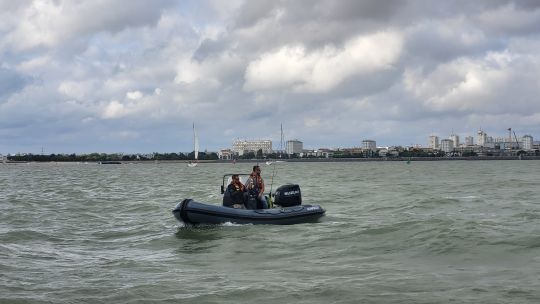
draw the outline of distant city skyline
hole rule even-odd
[[[308,149],[361,146],[363,139],[372,139],[382,146],[426,146],[429,133],[443,137],[452,132],[463,138],[480,128],[495,136],[503,136],[509,126],[519,134],[540,135],[540,110],[538,78],[540,74],[540,2],[503,0],[427,2],[423,1],[195,1],[191,0],[47,1],[0,1],[0,153],[81,153],[104,152],[145,153],[193,150],[192,123],[196,125],[201,150],[215,151],[229,146],[234,138],[268,139],[279,143],[281,123],[287,139],[300,139]]]
[[[484,145],[479,143],[476,136],[479,130],[477,130],[475,134],[464,137],[451,131],[448,136],[442,136],[437,134],[431,133],[425,137],[425,143],[404,144],[380,144],[378,140],[370,138],[358,139],[358,142],[354,145],[349,146],[341,145],[335,146],[323,145],[315,147],[305,143],[305,142],[298,138],[294,138],[290,139],[284,136],[285,145],[282,150],[287,150],[287,142],[292,141],[301,141],[303,149],[313,150],[322,149],[337,149],[360,148],[366,148],[364,141],[373,141],[376,147],[415,147],[430,148],[430,137],[434,136],[438,138],[439,142],[444,139],[451,139],[452,135],[458,135],[461,144],[465,144],[466,137],[473,137],[473,145]],[[235,138],[231,140],[231,142],[229,146],[220,147],[214,150],[202,147],[199,151],[218,152],[227,149],[234,149],[234,142],[252,141],[261,142],[258,144],[264,153],[270,153],[274,151],[279,151],[279,147],[275,147],[275,141],[268,139]],[[179,150],[163,151],[134,151],[101,151],[77,152],[81,154],[98,152],[109,153],[124,153],[128,154],[133,153],[137,154],[138,153],[145,154],[155,152],[163,153],[176,152],[188,153],[193,151],[193,149],[183,151]],[[31,151],[0,151],[0,154],[6,155],[20,153],[45,154],[51,154],[55,153],[66,154],[77,153],[70,151],[47,152],[44,147],[41,147],[39,151],[35,152]],[[482,130],[487,136],[497,141],[506,140],[509,135],[494,136],[484,130]],[[539,140],[532,134],[526,134],[518,135],[516,132],[516,136],[519,140],[524,136],[531,136],[536,143]],[[369,147],[370,148],[374,147],[372,143]]]
[[[461,145],[478,145],[482,146],[485,145],[485,140],[481,142],[472,135],[465,136],[461,142],[460,140],[460,136],[454,132],[452,132],[446,137],[432,134],[427,137],[427,144],[397,145],[379,145],[376,139],[363,139],[359,145],[351,146],[336,146],[332,147],[328,146],[315,147],[308,147],[312,150],[323,149],[345,149],[354,148],[373,149],[383,147],[398,147],[396,146],[407,147],[438,148],[441,140],[451,140],[453,143],[453,147],[457,147]],[[245,138],[241,139],[235,139],[230,147],[225,147],[221,149],[230,149],[238,151],[248,142],[256,143],[255,148],[251,148],[248,150],[255,150],[262,149],[265,154],[274,151],[279,151],[279,149],[274,146],[274,142],[269,139],[250,139]],[[480,129],[476,131],[476,136],[479,136],[480,132],[486,137],[493,141],[489,143],[507,142],[509,141],[513,143],[516,139],[520,141],[525,137],[530,137],[534,140],[534,136],[530,134],[524,134],[519,136],[513,132],[510,139],[509,135],[503,136],[494,136],[489,134],[484,130]],[[436,137],[438,141],[437,145],[431,146],[431,141],[432,137]],[[294,141],[300,141],[304,146],[304,142],[297,139],[289,139],[285,138],[285,142]],[[235,147],[235,142],[241,142]]]

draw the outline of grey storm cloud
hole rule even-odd
[[[453,132],[463,136],[472,135],[481,127],[496,137],[510,126],[521,134],[540,135],[540,89],[537,79],[540,69],[540,4],[536,1],[329,1],[152,1],[0,1],[0,152],[35,152],[43,146],[53,152],[118,152],[187,151],[191,149],[190,125],[197,123],[202,149],[216,150],[229,147],[234,137],[279,139],[279,124],[284,123],[286,138],[299,138],[310,148],[356,146],[365,138],[375,139],[381,145],[425,144],[430,133],[444,137]]]
[[[0,104],[2,101],[2,97],[10,95],[23,88],[29,80],[19,73],[15,71],[8,69],[4,68],[0,68]]]

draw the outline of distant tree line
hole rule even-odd
[[[443,157],[446,155],[445,152],[441,151],[440,150],[431,152],[427,152],[421,149],[414,148],[412,149],[399,152],[399,157]],[[476,156],[474,152],[470,152],[472,153],[468,156]]]
[[[52,154],[48,155],[40,154],[21,154],[8,156],[8,160],[15,161],[49,162],[89,162],[112,161],[126,161],[149,160],[194,160],[194,152],[186,154],[179,152],[181,153],[162,153],[140,154],[122,154],[114,153],[110,154],[102,153],[78,154]],[[199,152],[198,160],[218,160],[218,155],[214,152],[208,153],[204,152]]]
[[[194,160],[194,152],[186,153],[159,153],[156,152],[148,154],[128,154],[114,153],[110,154],[102,153],[78,154],[52,154],[48,155],[40,154],[23,154],[11,155],[7,157],[8,160],[13,161],[44,162],[90,162],[113,161],[174,160]],[[428,151],[416,148],[408,150],[403,150],[393,155],[388,155],[384,158],[389,158],[397,157],[401,158],[420,157],[444,157],[451,156],[474,157],[479,155],[475,152],[471,151],[457,152],[449,154],[442,151]],[[238,159],[250,160],[251,159],[265,159],[274,160],[278,159],[319,158],[327,158],[323,155],[303,155],[301,158],[299,154],[274,153],[264,154],[261,148],[257,152],[251,151],[236,157]],[[383,158],[378,152],[372,151],[355,151],[339,150],[334,152],[330,158]],[[218,160],[219,158],[216,152],[199,152],[198,160]],[[526,151],[518,151],[516,155],[526,155]],[[540,156],[540,150],[535,150],[534,156]],[[493,153],[488,152],[485,156],[494,156]]]

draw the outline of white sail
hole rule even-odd
[[[193,122],[193,137],[194,153],[194,157],[195,161],[193,162],[190,161],[188,164],[189,167],[193,167],[197,166],[197,163],[199,151],[199,142],[197,134]]]
[[[195,160],[198,160],[199,148],[199,140],[197,134],[195,130],[194,126],[193,124],[194,141],[194,154]]]

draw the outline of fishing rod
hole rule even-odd
[[[271,165],[273,165],[273,170],[271,180],[271,186],[269,194],[269,207],[271,208],[273,207],[272,192],[273,184],[273,180],[275,175],[276,169],[276,164],[275,162]]]

